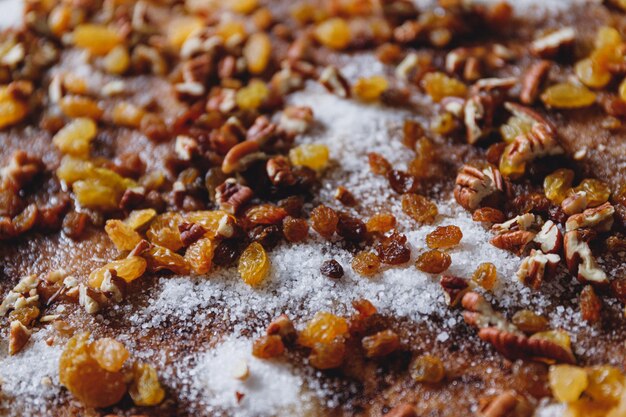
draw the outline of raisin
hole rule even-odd
[[[377,313],[377,309],[369,300],[365,299],[361,299],[352,301],[352,305],[358,313],[361,318],[366,318],[372,316]]]
[[[327,165],[329,161],[329,151],[327,146],[323,144],[304,144],[292,149],[289,152],[289,159],[294,166],[304,166],[317,171],[324,169]]]
[[[583,289],[580,295],[580,306],[582,318],[589,323],[592,324],[599,322],[601,318],[602,303],[600,299],[596,294],[592,286],[587,284]]]
[[[238,105],[241,110],[255,110],[259,108],[269,96],[270,92],[265,82],[257,79],[254,79],[246,86],[238,90],[235,97],[236,104]]]
[[[248,232],[248,236],[251,241],[260,243],[263,247],[269,250],[275,247],[281,240],[283,235],[279,226],[275,225],[260,225],[255,227]]]
[[[165,396],[165,392],[159,382],[157,373],[154,367],[145,363],[136,363],[133,368],[133,380],[129,388],[129,393],[135,405],[140,406],[154,406],[160,404],[163,400]]]
[[[324,205],[319,205],[311,212],[310,217],[311,225],[314,230],[327,239],[331,238],[337,229],[339,218],[336,212],[332,209]]]
[[[332,369],[337,368],[342,365],[346,354],[346,348],[345,343],[340,337],[328,343],[316,343],[313,345],[311,353],[309,357],[309,363],[314,367],[321,370]]]
[[[130,256],[123,259],[113,261],[107,264],[102,267],[91,272],[88,279],[89,285],[93,288],[99,288],[107,271],[111,270],[115,270],[118,277],[122,278],[127,282],[131,282],[143,275],[147,267],[147,263],[146,260],[138,256]]]
[[[323,262],[320,268],[320,272],[324,275],[330,278],[335,279],[339,279],[343,277],[344,273],[343,268],[340,263],[333,259],[334,260],[328,260]]]
[[[463,236],[461,229],[457,226],[451,225],[449,226],[440,226],[426,236],[426,242],[428,247],[432,249],[447,249],[458,245]]]
[[[251,208],[246,211],[245,216],[248,223],[255,225],[263,225],[278,224],[287,216],[287,212],[283,209],[279,207],[268,204],[262,204]]]
[[[422,78],[422,86],[427,94],[430,96],[433,101],[438,102],[442,100],[443,98],[451,96],[461,97],[465,96],[467,89],[466,85],[460,81],[450,77],[441,72],[429,72]]]
[[[240,250],[236,240],[234,239],[230,239],[226,240],[219,242],[214,252],[213,262],[218,266],[227,267],[233,265],[239,256]]]
[[[487,290],[492,290],[497,282],[497,271],[495,266],[491,263],[481,263],[474,272],[472,276],[472,280],[477,284]]]
[[[146,236],[150,242],[174,251],[178,250],[184,246],[180,236],[179,225],[183,222],[183,218],[179,213],[169,212],[157,216],[152,222],[146,234]]]
[[[100,367],[110,372],[116,372],[121,370],[125,362],[129,358],[129,353],[123,344],[112,338],[103,338],[97,340],[90,345],[90,354],[98,363]]]
[[[433,274],[437,274],[441,273],[445,271],[450,267],[451,263],[451,258],[449,254],[442,252],[438,250],[431,250],[421,254],[416,261],[415,265],[417,269],[424,272]]]
[[[77,240],[81,238],[86,228],[89,223],[89,216],[85,213],[81,213],[73,211],[69,211],[64,218],[62,226],[63,233],[72,239]]]
[[[316,40],[323,45],[329,48],[339,50],[344,49],[351,43],[351,33],[349,25],[343,18],[335,17],[324,21],[317,26],[314,31],[314,35]]]
[[[369,233],[385,233],[389,231],[395,227],[396,223],[396,219],[394,215],[390,213],[382,212],[384,213],[378,213],[374,215],[368,220],[366,224],[366,228]]]
[[[106,222],[105,231],[111,240],[119,251],[128,251],[133,249],[143,238],[132,228],[122,221],[111,219]]]
[[[252,349],[252,354],[256,357],[263,359],[268,359],[277,357],[283,354],[285,349],[281,336],[273,334],[275,335],[268,335],[262,336],[254,341]]]
[[[407,169],[410,174],[418,178],[425,178],[429,176],[431,171],[430,168],[435,157],[434,147],[431,141],[427,137],[422,137],[416,141],[414,148],[416,152],[416,156],[408,165]]]
[[[70,154],[79,157],[88,157],[89,153],[90,143],[95,137],[97,133],[97,125],[93,120],[86,118],[77,118],[66,125],[53,136],[53,143],[59,150],[62,154]]]
[[[402,55],[402,49],[397,45],[390,43],[386,43],[379,46],[376,50],[376,55],[377,59],[383,63],[388,65],[397,64]]]
[[[370,252],[362,251],[355,255],[352,261],[352,267],[354,271],[363,276],[372,276],[378,273],[380,268],[380,261],[378,257],[374,254]]]
[[[546,106],[555,108],[566,109],[588,107],[594,103],[596,98],[596,94],[585,87],[581,85],[577,85],[569,83],[560,83],[551,86],[542,93],[541,99]]]
[[[214,252],[214,244],[209,238],[201,238],[193,243],[186,249],[184,257],[191,268],[196,274],[205,274],[210,271]]]
[[[103,25],[91,24],[81,24],[74,29],[72,38],[74,43],[77,47],[86,49],[95,55],[105,55],[118,45],[124,41],[115,29]]]
[[[353,92],[355,96],[366,102],[378,100],[385,90],[389,87],[389,83],[385,77],[381,76],[374,76],[367,78],[360,78],[353,84]]]
[[[10,312],[9,317],[10,321],[18,320],[23,326],[29,327],[40,314],[40,309],[36,306],[26,306],[19,308],[15,309]]]
[[[571,365],[552,365],[549,371],[549,383],[553,394],[556,400],[560,402],[573,402],[578,400],[589,384],[588,376],[585,370],[579,367]]]
[[[574,191],[585,191],[587,200],[589,207],[595,207],[600,205],[606,202],[609,198],[611,193],[609,188],[607,184],[599,180],[593,179],[584,179],[578,186],[574,188]]]
[[[345,213],[341,213],[338,215],[337,232],[340,236],[349,241],[358,243],[366,239],[367,232],[365,224],[359,219]]]
[[[301,242],[307,239],[309,228],[308,223],[303,219],[295,218],[287,215],[283,221],[283,233],[287,241],[292,242]]]
[[[429,355],[425,355],[415,358],[411,363],[409,371],[412,378],[418,382],[437,383],[444,379],[445,375],[445,370],[442,362],[438,357]]]
[[[270,266],[270,262],[262,245],[256,242],[253,242],[243,251],[240,257],[238,267],[238,271],[244,282],[250,286],[254,286],[260,284],[268,274]]]
[[[400,348],[400,340],[398,335],[393,330],[385,330],[362,339],[362,346],[365,352],[365,356],[370,358],[386,356],[396,351]]]
[[[397,170],[392,170],[387,173],[387,178],[392,189],[399,194],[412,193],[416,191],[418,186],[418,181],[415,176],[403,171]]]
[[[344,205],[347,206],[355,206],[357,203],[356,199],[352,193],[349,190],[342,186],[339,186],[336,191],[334,197]]]
[[[522,331],[529,334],[533,334],[539,332],[544,331],[548,329],[549,324],[548,320],[544,317],[537,314],[532,311],[528,310],[520,310],[513,315],[512,319],[512,323],[516,326]]]
[[[410,260],[411,252],[407,244],[407,237],[394,231],[390,236],[383,237],[375,246],[375,249],[380,260],[384,263],[394,265],[404,264]]]
[[[152,272],[156,272],[162,270],[169,270],[176,274],[185,275],[189,273],[190,267],[184,257],[173,251],[167,248],[156,245],[154,245],[143,254],[149,264],[150,270]]]
[[[304,202],[302,198],[298,196],[290,196],[284,199],[283,199],[278,202],[278,206],[284,209],[288,214],[290,216],[295,217],[293,218],[301,217],[302,213],[302,209],[304,204]]]
[[[313,347],[318,343],[326,344],[331,342],[337,338],[345,336],[348,331],[348,324],[346,319],[327,312],[318,312],[307,324],[305,328],[299,334],[297,343],[302,346],[307,347]]]
[[[437,206],[426,198],[420,195],[410,193],[408,194],[404,194],[401,199],[403,212],[418,222],[428,224],[433,223],[438,213]]]
[[[267,68],[271,55],[272,46],[271,45],[271,41],[268,35],[263,32],[258,32],[251,35],[247,41],[243,50],[243,55],[246,60],[249,72],[253,74],[260,74]]]
[[[390,163],[383,156],[379,154],[371,151],[368,155],[368,159],[370,167],[370,169],[374,174],[379,175],[386,175],[392,168]]]
[[[489,207],[483,207],[475,210],[472,216],[473,220],[478,222],[493,223],[501,223],[506,220],[505,216],[503,212],[497,209]]]
[[[415,149],[415,146],[418,140],[424,136],[424,130],[420,123],[412,120],[404,120],[403,129],[403,144],[407,147],[411,149]]]

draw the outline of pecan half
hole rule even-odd
[[[579,214],[575,214],[569,217],[566,222],[566,231],[570,231],[585,228],[593,228],[598,231],[602,232],[606,232],[611,230],[614,220],[615,208],[608,202],[607,202],[597,207],[591,208],[585,210]]]
[[[322,72],[318,80],[328,91],[340,97],[345,98],[349,98],[351,94],[350,90],[350,86],[348,82],[345,78],[336,67],[332,66],[327,66]]]
[[[531,287],[535,290],[539,288],[544,280],[551,278],[555,275],[557,267],[560,261],[560,256],[556,254],[544,254],[542,251],[533,249],[527,257],[523,259],[516,275],[520,281],[526,285]]]
[[[495,103],[493,99],[490,95],[480,94],[475,94],[466,101],[464,107],[464,122],[466,129],[466,136],[468,144],[473,144],[486,135],[491,131],[492,126]]]
[[[523,253],[527,245],[536,237],[534,232],[522,230],[518,230],[516,231],[504,232],[493,237],[490,242],[493,246],[518,254]]]
[[[238,211],[248,202],[253,198],[253,191],[248,187],[240,184],[234,179],[230,178],[216,188],[216,200],[222,209],[228,213],[234,214]]]
[[[597,264],[588,244],[583,238],[583,232],[580,230],[573,230],[565,233],[564,242],[564,250],[566,262],[569,270],[573,275],[577,276],[578,280],[583,283],[608,284],[608,279],[606,274]]]
[[[265,154],[260,151],[260,144],[256,141],[248,140],[241,142],[231,148],[225,156],[221,166],[222,170],[225,174],[231,174],[231,173],[245,170],[252,162],[264,158]]]
[[[289,134],[293,135],[302,134],[306,132],[313,122],[313,110],[307,106],[287,106],[284,110],[280,119],[279,128]]]
[[[538,243],[542,252],[546,254],[553,254],[557,253],[561,250],[563,238],[562,234],[557,225],[552,221],[548,220],[542,227],[535,237],[534,242]]]
[[[444,296],[447,306],[454,307],[458,305],[465,294],[470,288],[470,286],[467,280],[459,277],[453,276],[445,275],[441,277],[440,284],[444,292]]]
[[[580,297],[580,305],[581,315],[584,320],[589,323],[592,324],[599,322],[601,318],[602,302],[591,285],[586,285],[581,292]]]
[[[29,340],[31,335],[31,331],[18,320],[14,320],[10,322],[9,341],[9,354],[14,355],[20,352]]]
[[[555,136],[549,126],[544,124],[535,124],[528,133],[517,137],[512,144],[505,149],[502,158],[508,159],[511,165],[521,165],[531,161],[545,156],[561,154],[563,150],[557,141]]]
[[[484,78],[480,79],[472,86],[472,90],[477,91],[481,91],[490,92],[495,90],[499,90],[504,92],[514,87],[517,83],[517,79],[513,77],[499,78],[491,77],[493,78]]]
[[[268,142],[272,137],[276,131],[277,125],[273,123],[265,116],[258,116],[255,120],[252,126],[248,130],[246,134],[246,140],[251,141],[257,142],[261,146]]]
[[[578,191],[567,197],[562,201],[561,206],[562,211],[566,214],[570,216],[575,214],[580,213],[585,210],[588,204],[587,196],[585,191]]]
[[[292,171],[291,166],[287,158],[283,156],[278,156],[268,160],[266,166],[267,175],[272,183],[277,186],[290,186],[295,184],[296,178]]]
[[[185,247],[189,246],[195,242],[203,236],[207,232],[201,225],[196,223],[183,222],[177,226],[180,233],[181,241]]]
[[[530,51],[534,54],[541,57],[552,57],[565,48],[571,46],[574,42],[576,38],[576,33],[574,27],[565,27],[534,40],[530,45]]]
[[[547,77],[551,67],[551,62],[546,60],[542,60],[532,64],[523,74],[521,84],[520,101],[525,104],[532,105],[537,98],[542,84],[543,84]]]
[[[543,124],[548,129],[550,133],[555,134],[556,130],[555,126],[546,119],[539,113],[532,108],[527,106],[521,105],[517,103],[513,102],[505,102],[504,107],[511,113],[515,116],[527,122],[532,126],[536,124]]]
[[[476,209],[484,198],[496,192],[504,190],[504,184],[499,171],[494,167],[489,165],[482,169],[471,165],[466,164],[460,170],[456,178],[456,186],[454,190],[454,195],[457,202],[463,207],[468,210],[472,210]]]

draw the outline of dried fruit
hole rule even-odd
[[[337,232],[339,236],[343,237],[345,240],[353,242],[360,242],[366,240],[366,227],[364,223],[359,219],[346,213],[340,212],[338,216]]]
[[[97,133],[97,125],[93,120],[86,118],[77,118],[66,125],[53,136],[53,144],[58,148],[61,153],[83,158],[88,157],[89,153],[90,143],[95,137]]]
[[[555,84],[544,91],[541,96],[541,99],[546,106],[562,109],[568,109],[588,107],[594,103],[597,95],[583,86],[567,83],[562,83],[560,84]]]
[[[424,272],[434,274],[438,274],[443,272],[449,268],[451,264],[451,259],[450,255],[444,252],[437,250],[431,250],[421,254],[416,261],[415,265],[417,269]]]
[[[530,310],[520,310],[514,314],[512,318],[512,322],[517,328],[525,333],[529,334],[533,334],[539,332],[547,330],[549,324],[548,320],[544,317],[535,313]]]
[[[99,289],[107,271],[111,270],[115,270],[117,276],[129,283],[143,275],[147,266],[146,260],[138,256],[131,256],[126,258],[110,262],[102,267],[91,272],[87,283],[93,288]]]
[[[345,48],[351,43],[351,34],[349,24],[343,19],[338,17],[329,19],[321,23],[315,28],[314,35],[317,41],[328,48],[340,50]]]
[[[88,97],[73,95],[66,95],[60,99],[59,106],[62,111],[67,117],[74,118],[89,118],[97,121],[101,119],[104,112],[98,102]]]
[[[314,143],[310,144],[303,144],[291,149],[289,152],[289,158],[291,163],[295,166],[304,166],[316,170],[322,170],[327,166],[329,159],[329,151],[327,146],[323,144],[317,144]]]
[[[552,202],[560,205],[567,196],[568,191],[571,187],[574,177],[574,172],[569,169],[562,168],[555,171],[544,178],[544,191],[547,198]]]
[[[340,263],[333,259],[331,260],[324,261],[320,268],[320,272],[324,275],[330,278],[335,279],[340,279],[344,274],[343,268]]]
[[[120,75],[126,72],[130,64],[130,56],[126,47],[122,45],[118,45],[111,50],[103,59],[103,64],[104,68],[108,73],[116,75]]]
[[[193,211],[185,214],[185,220],[200,225],[206,232],[204,236],[214,240],[217,237],[231,237],[234,230],[232,230],[236,220],[233,216],[223,211],[216,210],[212,211]]]
[[[314,230],[327,239],[331,238],[337,229],[339,218],[336,212],[332,209],[324,205],[320,205],[311,211],[310,217],[311,225]]]
[[[428,247],[432,249],[448,249],[458,245],[463,236],[461,229],[457,226],[452,225],[448,226],[440,226],[438,227],[426,236],[426,242]]]
[[[133,210],[124,221],[125,224],[130,227],[134,230],[140,230],[150,222],[156,217],[156,211],[153,209],[143,209],[141,210]]]
[[[131,227],[124,222],[119,220],[111,219],[106,222],[105,231],[118,250],[121,251],[132,250],[143,238]]]
[[[472,276],[472,280],[477,284],[487,290],[492,290],[497,282],[497,271],[495,266],[491,263],[481,263],[474,272]]]
[[[252,354],[256,357],[263,359],[268,359],[276,357],[282,355],[285,349],[282,339],[280,335],[272,334],[274,335],[266,335],[262,336],[254,341],[252,349]]]
[[[351,264],[354,271],[363,276],[372,276],[377,274],[380,268],[380,261],[378,257],[374,254],[366,251],[362,251],[355,255],[353,259]]]
[[[309,357],[309,363],[314,367],[321,370],[338,368],[343,363],[346,352],[346,348],[344,340],[342,338],[338,338],[328,343],[315,343]]]
[[[168,212],[157,216],[151,223],[149,228],[146,233],[146,237],[150,242],[174,251],[176,251],[183,247],[183,243],[180,236],[179,225],[183,223],[183,218],[180,214],[173,212]]]
[[[436,115],[432,120],[430,124],[430,129],[433,133],[441,135],[446,135],[450,133],[454,130],[456,126],[456,122],[454,117],[452,113],[448,112],[443,112],[443,113]]]
[[[587,374],[583,368],[571,365],[554,365],[550,367],[549,374],[549,381],[552,392],[555,398],[561,402],[573,402],[578,400],[587,387],[589,383]]]
[[[507,122],[500,127],[500,132],[503,138],[506,143],[510,143],[514,141],[518,136],[528,134],[531,129],[533,124],[531,120],[514,115],[507,120]]]
[[[301,242],[307,239],[309,228],[308,223],[303,219],[295,218],[287,215],[283,221],[283,233],[288,242]]]
[[[427,94],[431,97],[433,101],[438,102],[442,100],[443,98],[452,96],[457,97],[464,97],[467,92],[467,86],[458,80],[447,76],[447,75],[441,72],[429,72],[422,78],[422,86]]]
[[[91,24],[81,24],[74,29],[72,38],[74,43],[77,47],[86,49],[94,55],[105,55],[118,45],[122,43],[123,40],[116,30],[103,25]]]
[[[387,173],[387,178],[389,182],[390,187],[396,192],[400,194],[411,193],[415,192],[419,184],[416,176],[400,170],[392,170]]]
[[[205,274],[210,271],[214,252],[214,244],[209,238],[202,238],[191,244],[186,250],[184,257],[191,268],[196,274]]]
[[[162,270],[169,270],[176,274],[185,275],[189,273],[190,267],[185,258],[177,253],[167,248],[157,245],[152,245],[143,255],[149,263],[150,271],[155,272]]]
[[[249,72],[253,74],[260,74],[267,68],[271,55],[271,42],[269,36],[262,32],[258,32],[251,35],[248,39],[243,50],[243,55],[246,60]]]
[[[90,346],[90,354],[98,363],[100,367],[110,372],[117,372],[121,370],[125,362],[129,357],[129,353],[123,344],[112,338],[102,338],[93,342]]]
[[[445,375],[445,370],[442,362],[438,357],[429,355],[423,355],[414,359],[410,365],[409,371],[412,378],[418,382],[437,383],[444,379]]]
[[[133,367],[133,380],[128,391],[135,405],[140,406],[154,406],[160,404],[163,400],[165,396],[165,392],[162,387],[158,379],[158,376],[155,368],[149,364],[140,362],[135,364]]]
[[[392,169],[391,164],[380,154],[373,152],[368,153],[368,158],[370,169],[374,174],[381,175],[386,175]]]
[[[496,223],[503,223],[506,219],[503,212],[495,208],[487,207],[476,209],[472,215],[472,219],[477,222]]]
[[[626,386],[626,379],[620,370],[612,366],[604,365],[587,367],[588,385],[585,390],[585,394],[589,395],[592,399],[601,403],[615,405],[620,401],[624,394]]]
[[[270,90],[264,82],[260,80],[254,79],[245,87],[238,90],[235,96],[236,103],[241,110],[257,110],[269,96]]]
[[[362,346],[365,352],[365,356],[370,358],[386,356],[394,352],[400,348],[400,338],[393,330],[384,330],[373,335],[362,338]]]
[[[389,84],[387,80],[384,76],[373,76],[368,78],[359,78],[353,86],[353,91],[354,95],[364,101],[374,101],[378,100],[384,91],[388,88]]]
[[[586,194],[587,203],[588,207],[596,207],[601,205],[608,201],[610,194],[610,189],[607,184],[599,180],[595,179],[584,179],[578,186],[573,189],[577,192],[584,191]]]
[[[366,224],[366,228],[369,233],[385,233],[389,231],[395,227],[396,223],[396,219],[394,215],[390,213],[382,212],[384,213],[378,213],[369,218]]]
[[[385,236],[374,246],[379,259],[386,264],[395,265],[403,264],[409,261],[411,253],[409,246],[407,244],[407,238],[403,235],[395,232],[388,236]]]
[[[16,99],[9,91],[8,86],[0,86],[0,130],[19,122],[28,114],[28,108],[26,104],[20,100]]]
[[[270,266],[270,262],[262,245],[256,242],[252,242],[241,254],[238,265],[238,271],[244,282],[251,286],[255,286],[261,283],[268,274]]]
[[[588,57],[577,62],[574,67],[576,75],[581,82],[587,86],[593,88],[601,88],[606,86],[611,81],[612,75],[608,70],[601,65],[599,61]]]
[[[339,337],[342,337],[348,333],[348,324],[346,319],[332,314],[328,312],[318,312],[307,324],[305,328],[300,333],[298,337],[297,343],[302,346],[307,347],[313,347],[318,343],[326,344],[330,343]]]
[[[97,360],[91,356],[91,343],[89,343],[89,333],[82,333],[73,337],[67,342],[59,361],[59,380],[67,389],[87,407],[106,407],[111,406],[119,402],[126,392],[126,385],[124,375],[120,372],[111,372],[101,367]]]
[[[112,114],[113,124],[120,126],[126,126],[130,127],[139,128],[142,120],[145,115],[145,111],[140,107],[130,103],[122,101],[122,102],[117,103],[113,109]]]
[[[412,193],[402,194],[402,200],[401,198],[403,212],[418,222],[428,224],[433,223],[438,213],[437,206],[425,197]]]

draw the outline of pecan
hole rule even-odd
[[[458,305],[465,294],[470,288],[470,286],[467,280],[459,277],[453,276],[445,275],[441,277],[440,284],[444,292],[444,296],[447,306],[454,307]]]
[[[30,338],[31,334],[30,330],[23,325],[19,320],[14,320],[10,322],[9,341],[9,354],[14,355],[20,352],[26,344]]]
[[[199,239],[206,233],[206,230],[200,225],[196,223],[182,222],[178,227],[182,243],[186,247],[197,241]]]
[[[287,67],[275,73],[271,79],[270,84],[272,91],[276,92],[278,95],[283,96],[291,92],[298,90],[304,86],[304,77],[298,72],[291,68]]]
[[[253,141],[257,143],[261,146],[268,142],[271,139],[275,132],[277,127],[276,124],[270,122],[266,116],[258,116],[255,120],[252,126],[248,130],[246,134],[246,139],[249,141]]]
[[[475,292],[471,291],[465,294],[462,298],[462,305],[465,310],[463,313],[463,317],[466,323],[472,326],[480,329],[485,328],[496,327],[514,333],[519,331],[516,326],[510,323],[500,314],[493,310],[492,306],[487,302],[483,296]]]
[[[424,30],[424,26],[415,21],[408,20],[394,29],[393,34],[393,39],[399,43],[410,43],[416,40]]]
[[[86,312],[89,314],[94,314],[100,311],[101,306],[105,304],[108,300],[102,291],[92,288],[83,284],[78,284],[78,302],[80,306],[84,307]]]
[[[586,285],[581,292],[580,297],[580,306],[582,318],[587,322],[591,324],[599,322],[601,318],[602,302],[591,285]]]
[[[464,67],[466,62],[472,55],[472,49],[465,47],[460,47],[454,49],[447,53],[445,60],[445,68],[448,73],[455,73],[459,71]]]
[[[182,135],[178,135],[176,138],[175,147],[175,151],[178,158],[184,161],[188,161],[200,153],[198,142],[193,138],[188,136]]]
[[[562,234],[557,225],[552,221],[548,220],[542,227],[535,237],[534,242],[538,243],[542,252],[546,254],[552,254],[559,253],[562,246],[562,242],[563,238]]]
[[[236,106],[236,92],[234,89],[226,88],[220,88],[213,91],[207,102],[206,107],[207,111],[217,111],[222,113],[227,114],[234,110]]]
[[[571,27],[565,27],[534,40],[530,45],[530,51],[535,55],[546,58],[553,57],[558,53],[567,47],[571,46],[575,42],[576,34],[575,29]]]
[[[579,214],[575,214],[569,217],[566,222],[566,231],[570,231],[585,228],[593,228],[598,231],[602,232],[606,232],[611,230],[614,220],[615,208],[608,202],[607,202],[597,207],[591,208],[585,210]]]
[[[345,78],[339,71],[336,67],[332,66],[327,66],[322,72],[318,80],[328,91],[340,97],[345,98],[349,98],[351,94],[350,90],[350,86],[348,82]]]
[[[279,123],[279,128],[291,135],[295,135],[305,133],[306,131],[311,125],[313,121],[313,112],[311,108],[307,106],[287,106],[284,110]]]
[[[251,200],[253,196],[253,191],[248,187],[240,184],[233,178],[227,180],[222,184],[216,188],[216,199],[221,208],[225,211],[231,214],[234,214],[242,208],[245,204]]]
[[[126,281],[118,276],[115,270],[112,269],[105,272],[103,280],[100,286],[100,289],[103,293],[107,299],[110,299],[118,303],[122,301],[126,293],[127,284]]]
[[[456,178],[456,186],[454,192],[455,199],[461,206],[468,210],[472,210],[476,209],[484,198],[494,193],[503,191],[504,187],[502,178],[498,169],[490,165],[488,165],[482,169],[466,164],[460,170]]]
[[[145,189],[142,187],[136,187],[125,190],[120,200],[119,207],[123,210],[129,211],[140,206],[144,202],[146,198]]]
[[[484,91],[488,92],[496,90],[501,91],[506,91],[514,87],[517,83],[517,79],[513,77],[508,77],[506,78],[484,78],[479,80],[472,86],[472,90],[477,92]]]
[[[527,122],[532,126],[536,124],[542,124],[546,126],[550,133],[555,134],[556,128],[546,119],[540,114],[530,107],[522,105],[512,102],[505,102],[504,107],[511,113],[515,116]]]
[[[481,76],[481,62],[478,58],[474,57],[469,57],[465,63],[463,74],[463,78],[466,80],[471,81],[479,79]]]
[[[142,254],[152,247],[152,244],[147,241],[148,240],[142,239],[130,252],[127,257],[138,256],[142,256]]]
[[[504,232],[493,237],[490,242],[493,246],[518,254],[523,253],[528,243],[534,239],[535,233],[530,231],[520,230],[515,230],[517,231]]]
[[[267,175],[272,183],[277,186],[290,186],[295,184],[296,180],[292,170],[288,159],[283,156],[277,156],[268,160],[266,166]]]
[[[544,254],[542,251],[533,249],[527,257],[523,259],[519,268],[516,274],[519,280],[526,285],[531,287],[535,290],[539,288],[544,280],[551,278],[555,275],[557,267],[560,261],[560,256],[556,254]]]
[[[250,163],[265,157],[264,153],[259,151],[260,147],[259,143],[256,141],[248,140],[241,142],[231,148],[225,156],[221,166],[222,170],[225,174],[246,170]]]
[[[543,84],[547,77],[551,67],[551,62],[546,60],[542,60],[532,64],[523,74],[521,83],[520,100],[523,104],[532,105],[538,96],[542,84]]]
[[[493,97],[483,94],[475,94],[466,101],[464,107],[464,122],[466,129],[467,142],[472,145],[491,131],[492,127],[495,104]]]
[[[297,337],[297,333],[293,323],[286,314],[281,314],[271,322],[267,329],[267,335],[279,335],[283,341],[284,344],[289,345],[294,343]]]
[[[14,152],[8,165],[0,170],[0,179],[1,177],[0,189],[11,189],[17,191],[21,190],[33,180],[36,175],[43,171],[45,167],[40,157],[30,155],[24,151],[19,150]]]
[[[556,139],[556,136],[548,125],[540,123],[536,123],[527,134],[523,134],[517,137],[504,151],[502,158],[507,159],[510,166],[519,166],[538,158],[551,155],[563,154],[563,150]]]
[[[591,250],[587,242],[583,240],[583,232],[580,230],[573,230],[565,233],[564,244],[564,252],[567,265],[570,272],[577,277],[580,282],[585,283],[608,284],[608,279],[606,273],[598,266],[591,252]]]
[[[478,417],[516,417],[520,414],[516,411],[525,401],[523,398],[519,397],[515,391],[511,390],[502,393],[493,398],[478,410]]]
[[[408,404],[399,404],[389,411],[382,417],[419,417],[414,407]]]
[[[577,191],[567,197],[562,201],[561,206],[562,211],[567,215],[571,216],[581,212],[585,210],[588,204],[587,196],[585,191]]]

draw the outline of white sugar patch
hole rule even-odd
[[[19,25],[22,21],[23,5],[23,1],[17,0],[0,0],[0,10],[2,11],[0,14],[0,29],[2,28]]]
[[[544,400],[538,407],[533,416],[534,417],[562,417],[566,411],[566,407],[561,404],[549,404],[547,400]]]
[[[251,341],[237,338],[229,338],[209,352],[202,355],[196,367],[189,372],[194,379],[194,388],[204,394],[204,399],[200,400],[202,404],[216,410],[226,410],[235,417],[246,416],[305,415],[310,400],[302,377],[295,374],[295,370],[283,361],[275,360],[259,360],[251,355]],[[235,377],[235,367],[242,361],[248,365],[249,375],[245,382]],[[244,395],[239,402],[236,397],[237,392]]]

